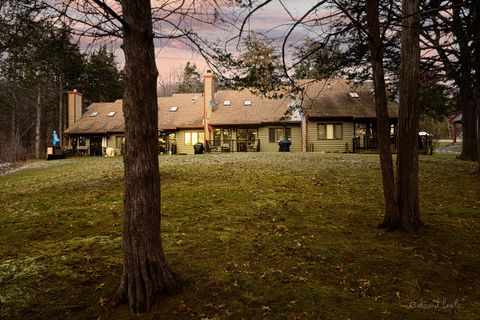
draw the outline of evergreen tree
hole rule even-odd
[[[282,79],[282,65],[280,60],[280,56],[276,49],[273,41],[264,36],[258,35],[250,35],[245,42],[244,40],[245,51],[240,57],[238,64],[242,73],[239,77],[238,82],[242,87],[253,88],[265,94],[269,92],[277,89]]]
[[[174,93],[193,93],[202,92],[202,84],[201,77],[198,71],[195,63],[187,62],[182,75],[180,79],[177,83],[177,88]]]
[[[295,73],[293,78],[300,79],[323,79],[327,78],[345,66],[346,61],[344,61],[342,53],[341,54],[339,43],[334,41],[323,43],[310,38],[308,38],[294,49],[293,56],[295,60],[293,66]]]
[[[107,46],[101,46],[98,50],[94,51],[87,56],[85,63],[85,68],[80,86],[81,90],[84,94],[84,103],[88,105],[93,102],[111,102],[122,97],[123,87],[121,74],[117,68],[117,66],[114,54],[105,47]]]

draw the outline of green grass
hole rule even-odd
[[[111,300],[121,273],[121,234],[123,179],[123,164],[120,158],[85,158],[36,163],[31,167],[0,177],[0,319],[337,319],[479,319],[480,308],[480,176],[474,174],[475,164],[455,159],[455,155],[421,156],[420,163],[421,210],[426,229],[417,235],[384,232],[376,227],[382,220],[383,202],[378,155],[309,154],[228,154],[197,156],[161,157],[162,201],[162,231],[168,264],[186,281],[182,293],[165,297],[150,314],[131,315],[125,306],[111,308]]]

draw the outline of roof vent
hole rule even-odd
[[[350,97],[355,98],[359,98],[359,96],[357,92],[350,92],[349,95]]]
[[[231,105],[231,101],[229,100],[224,100],[223,105],[226,106],[230,106]]]
[[[211,108],[212,106],[212,110],[214,110],[218,108],[218,104],[219,105],[217,100],[211,100],[210,103]]]
[[[112,117],[115,116],[116,112],[112,111],[107,114],[108,117]]]
[[[250,100],[244,100],[244,105],[247,106],[251,106],[252,105],[252,101]]]
[[[178,108],[177,106],[173,106],[170,108],[170,112],[175,112],[179,109]]]
[[[100,113],[98,112],[92,112],[90,115],[90,117],[95,117]]]

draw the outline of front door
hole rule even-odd
[[[90,155],[93,156],[101,156],[103,155],[102,150],[102,137],[100,136],[92,136],[90,139]]]

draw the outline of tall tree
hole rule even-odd
[[[177,291],[179,287],[178,278],[166,264],[160,233],[160,182],[158,156],[158,112],[156,86],[158,74],[155,61],[150,0],[122,0],[123,22],[123,47],[125,55],[123,110],[125,119],[125,151],[124,156],[125,176],[124,217],[122,242],[124,263],[122,279],[115,297],[116,304],[128,301],[131,312],[148,310],[158,302],[161,294]]]
[[[377,124],[380,160],[382,175],[383,190],[385,202],[385,217],[381,227],[392,228],[400,225],[401,222],[398,208],[395,181],[396,181],[393,168],[392,155],[390,147],[390,129],[387,102],[384,68],[384,59],[383,55],[384,47],[380,25],[380,20],[378,0],[366,0],[366,10],[369,48],[370,52],[375,95],[375,104],[377,120]]]
[[[194,63],[187,62],[180,79],[177,83],[177,88],[175,92],[178,93],[195,93],[202,92],[202,88],[203,88],[200,74],[197,70],[196,64]]]
[[[284,70],[288,72],[290,67],[286,65],[286,43],[297,27],[304,26],[307,30],[312,26],[321,26],[322,32],[316,33],[321,44],[336,36],[344,36],[351,37],[353,31],[358,30],[358,40],[368,44],[375,90],[375,97],[382,177],[386,207],[384,222],[379,226],[392,230],[417,231],[423,226],[419,212],[418,167],[418,157],[416,147],[418,131],[419,67],[419,0],[403,0],[403,10],[398,9],[396,1],[369,0],[364,3],[332,0],[329,14],[318,14],[318,9],[328,1],[319,1],[306,11],[304,15],[294,20],[283,42],[282,51]],[[394,67],[398,65],[385,57],[385,52],[391,49],[391,54],[396,55],[396,25],[400,25],[402,38],[401,46],[400,97],[401,95],[399,122],[400,123],[396,177],[394,176],[389,137],[390,128],[388,118],[384,66]],[[253,9],[247,18],[271,1],[267,0]],[[338,20],[345,21],[338,25]],[[329,29],[325,25],[334,26]],[[360,44],[357,48],[365,47]],[[288,12],[292,18],[293,13]]]
[[[340,48],[340,43],[333,41],[326,42],[317,41],[311,38],[306,38],[301,44],[294,47],[293,58],[298,62],[293,65],[294,73],[294,78],[299,79],[324,79],[331,76],[344,67],[346,62]]]
[[[397,199],[402,229],[417,231],[423,224],[420,215],[419,203],[418,154],[417,148],[418,140],[419,104],[420,60],[419,32],[420,30],[420,0],[403,0],[402,11],[402,27],[400,73],[400,101],[397,158]],[[396,225],[392,224],[392,228]]]
[[[427,62],[426,66],[430,69],[438,69],[444,76],[446,82],[453,81],[458,89],[458,95],[463,116],[463,137],[461,158],[467,160],[476,160],[478,156],[477,148],[480,143],[476,130],[478,119],[475,103],[475,76],[474,67],[476,30],[478,30],[478,22],[475,22],[474,13],[474,6],[477,0],[451,0],[445,1],[431,0],[424,3],[425,12],[423,22],[421,38],[423,47],[433,53],[422,58]]]
[[[237,81],[240,86],[254,88],[263,93],[270,91],[276,90],[281,83],[282,75],[282,71],[280,57],[279,53],[276,48],[274,41],[263,35],[257,34],[252,34],[247,37],[243,43],[245,49],[239,58],[237,68],[242,71]]]
[[[161,238],[160,181],[158,155],[158,112],[156,88],[158,74],[155,62],[154,38],[158,37],[162,41],[183,38],[202,52],[206,52],[203,40],[191,31],[190,22],[205,23],[218,16],[218,4],[214,1],[203,7],[200,13],[195,2],[187,7],[182,3],[160,3],[158,7],[152,8],[149,0],[120,0],[116,2],[101,0],[74,1],[68,0],[44,0],[50,9],[62,18],[71,21],[82,34],[94,37],[117,37],[122,39],[125,58],[123,97],[123,108],[125,127],[124,171],[125,175],[124,214],[122,245],[124,264],[122,278],[114,299],[115,304],[128,302],[131,312],[138,312],[147,310],[157,303],[161,294],[179,290],[180,280],[166,264]],[[158,36],[155,32],[153,21],[157,27]],[[206,10],[213,6],[214,10]]]
[[[122,97],[123,88],[122,87],[122,78],[117,66],[115,55],[103,45],[99,49],[92,52],[87,56],[85,63],[85,68],[80,85],[85,97],[84,101],[87,105],[93,102],[110,102]]]

